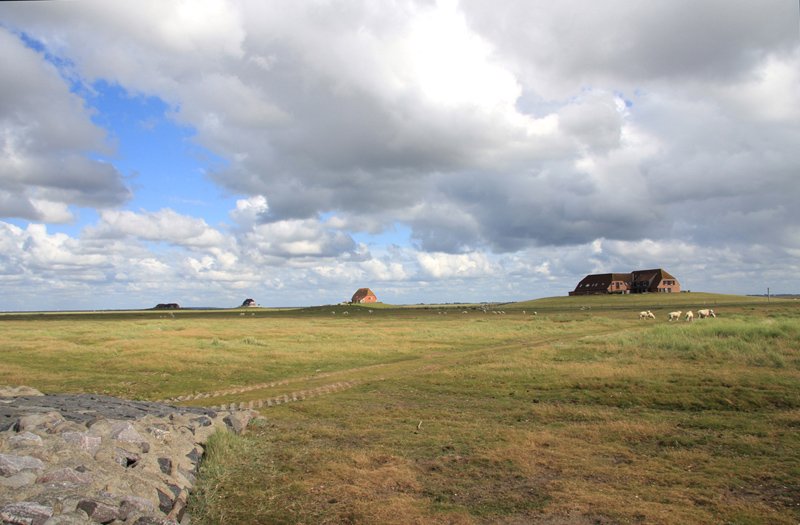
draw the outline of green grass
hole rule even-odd
[[[256,400],[348,381],[349,388],[262,410],[267,419],[243,436],[217,435],[209,444],[191,506],[194,523],[798,523],[800,513],[800,302],[692,293],[669,296],[625,296],[551,299],[492,307],[507,314],[487,314],[467,306],[405,308],[337,306],[240,316],[238,312],[177,313],[174,320],[139,314],[79,317],[17,317],[0,319],[0,383],[26,384],[48,391],[95,391],[151,399],[243,386],[250,390],[187,402],[193,404]],[[667,323],[667,311],[714,307],[720,318],[691,322]],[[656,321],[639,321],[638,310],[653,309]]]

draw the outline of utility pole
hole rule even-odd
[[[770,302],[770,289],[768,286],[767,290],[767,294],[768,302]]]

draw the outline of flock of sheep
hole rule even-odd
[[[698,317],[701,319],[712,317],[716,318],[716,315],[713,309],[702,309],[697,311]],[[673,311],[668,314],[668,321],[679,321],[684,313],[681,311]],[[639,319],[655,319],[655,315],[650,311],[643,311],[639,313]],[[691,310],[685,313],[685,321],[690,322],[694,320],[694,314]]]
[[[690,322],[694,320],[694,313],[688,310],[685,314],[681,311],[673,311],[668,314],[668,321],[680,321],[682,315],[684,315],[685,321]],[[716,318],[716,315],[713,309],[701,309],[697,311],[698,318],[702,319],[712,317]],[[641,311],[639,314],[639,320],[655,319],[655,315],[651,311]],[[492,314],[505,314],[505,311],[492,310]],[[344,311],[342,315],[349,316],[349,311]],[[447,314],[447,311],[438,311],[439,314]],[[488,313],[488,309],[482,309],[483,313]],[[336,315],[336,310],[330,312],[334,315]],[[538,312],[533,312],[532,315],[536,316]],[[468,313],[465,309],[462,313],[466,314]],[[521,313],[527,314],[526,310]],[[370,315],[373,310],[369,310]],[[243,313],[239,315],[246,315]]]

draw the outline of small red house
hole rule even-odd
[[[355,304],[370,303],[374,303],[378,302],[376,295],[368,288],[361,288],[356,291],[352,297],[351,302]]]

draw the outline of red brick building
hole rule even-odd
[[[374,303],[378,302],[376,295],[368,288],[359,288],[354,294],[351,299],[351,303]]]
[[[651,269],[649,270],[639,270],[629,273],[590,274],[583,278],[573,291],[569,292],[570,296],[576,295],[646,293],[675,293],[680,292],[680,284],[676,278],[662,269]]]
[[[680,284],[676,278],[664,270],[660,269],[652,269],[650,270],[641,270],[632,272],[631,287],[631,293],[675,293],[680,292]]]

